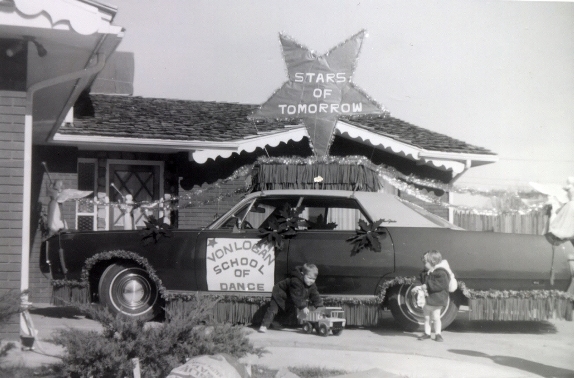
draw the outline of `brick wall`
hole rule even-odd
[[[22,233],[24,144],[24,128],[26,97],[26,92],[0,91],[0,290],[20,289],[21,260],[22,248],[21,241]],[[0,338],[14,339],[18,337],[19,331],[18,317],[14,316],[7,324],[3,324],[0,330]]]

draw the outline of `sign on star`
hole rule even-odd
[[[389,114],[382,106],[368,96],[351,81],[366,32],[363,30],[323,55],[317,55],[288,36],[280,33],[280,40],[282,45],[284,59],[287,66],[288,79],[250,118],[255,119],[301,119],[307,130],[316,156],[327,156],[337,120],[342,115]]]

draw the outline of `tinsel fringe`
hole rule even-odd
[[[573,320],[573,310],[574,304],[571,299],[555,297],[541,298],[490,298],[485,297],[469,299],[469,320],[511,321],[539,321],[553,319]],[[223,301],[218,302],[214,309],[214,320],[220,322],[231,322],[235,324],[243,324],[256,323],[261,320],[266,307],[267,301],[257,303],[242,301]],[[358,326],[377,326],[382,318],[383,308],[377,303],[364,300],[357,303],[350,303],[344,300],[338,300],[326,297],[325,306],[338,306],[344,308],[347,325]],[[175,299],[168,302],[168,309],[186,310],[186,306],[192,306],[192,304],[184,299]]]
[[[475,298],[469,300],[469,320],[510,321],[541,321],[551,319],[573,320],[573,303],[569,299],[549,297],[544,299],[502,298]],[[220,301],[214,306],[213,320],[219,322],[230,322],[234,324],[249,324],[262,318],[267,302],[255,303]],[[383,311],[380,305],[374,304],[350,304],[334,302],[325,304],[331,306],[339,306],[343,308],[348,325],[357,326],[378,326]],[[53,288],[51,303],[57,306],[65,306],[74,303],[89,303],[88,287],[75,287],[61,286]],[[168,310],[184,311],[194,303],[182,299],[167,302]]]
[[[508,291],[491,290],[487,291],[478,291],[467,288],[463,281],[458,281],[459,290],[468,300],[470,311],[469,320],[545,320],[554,318],[573,321],[574,295],[554,290]],[[148,270],[150,277],[156,282],[168,309],[183,310],[194,303],[190,302],[196,296],[191,294],[174,294],[167,292],[147,260],[127,251],[114,251],[94,256],[82,271],[82,281],[60,280],[53,280],[52,304],[60,306],[75,303],[90,303],[88,279],[89,269],[95,262],[117,256],[132,258]],[[327,306],[338,306],[344,309],[348,325],[359,326],[376,326],[379,322],[386,292],[391,286],[416,284],[416,277],[396,277],[381,284],[378,296],[326,296],[323,303]],[[201,294],[217,301],[213,313],[214,320],[220,322],[230,322],[234,324],[244,324],[255,323],[261,320],[270,297],[258,295],[223,295],[211,293]]]
[[[560,319],[572,321],[573,305],[571,300],[563,298],[549,297],[550,298],[538,299],[530,298],[526,299],[522,298],[475,298],[469,300],[470,311],[469,316],[470,320],[516,321],[538,321],[552,319]]]
[[[267,307],[267,302],[257,303],[235,302],[228,302],[220,301],[214,306],[213,315],[213,320],[217,322],[230,322],[234,324],[259,324]],[[382,312],[380,305],[370,304],[343,304],[329,303],[328,306],[337,306],[342,307],[345,312],[345,317],[348,325],[357,326],[376,326],[381,318]],[[194,304],[190,301],[178,299],[167,302],[166,306],[167,312],[177,312],[190,310]],[[287,324],[296,325],[296,319],[289,318]]]
[[[89,295],[89,291],[88,287],[72,286],[53,286],[51,301],[51,304],[58,306],[67,306],[74,303],[90,303]]]

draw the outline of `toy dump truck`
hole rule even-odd
[[[298,309],[298,319],[303,325],[304,332],[311,333],[316,330],[318,334],[325,337],[332,331],[333,335],[339,336],[342,332],[346,324],[345,313],[341,307],[324,307],[309,311],[307,315],[302,311]]]

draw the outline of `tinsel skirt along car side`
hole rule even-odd
[[[436,248],[448,260],[458,279],[473,290],[561,291],[571,290],[572,272],[568,259],[574,259],[574,246],[569,242],[553,246],[542,236],[465,231],[430,213],[397,197],[381,193],[317,190],[275,190],[249,194],[225,214],[202,230],[161,230],[164,225],[152,223],[153,229],[126,231],[63,232],[48,239],[42,264],[56,282],[63,285],[70,283],[89,288],[91,300],[98,300],[115,312],[145,319],[153,318],[162,308],[164,299],[180,294],[199,292],[232,296],[269,297],[272,287],[298,265],[313,263],[320,269],[316,284],[322,295],[343,298],[377,298],[392,310],[393,315],[407,329],[418,329],[422,323],[422,312],[411,291],[423,266],[421,258],[425,251]],[[449,304],[443,311],[443,327],[447,326],[455,318],[459,305],[468,303],[468,299],[461,290],[451,293]]]

